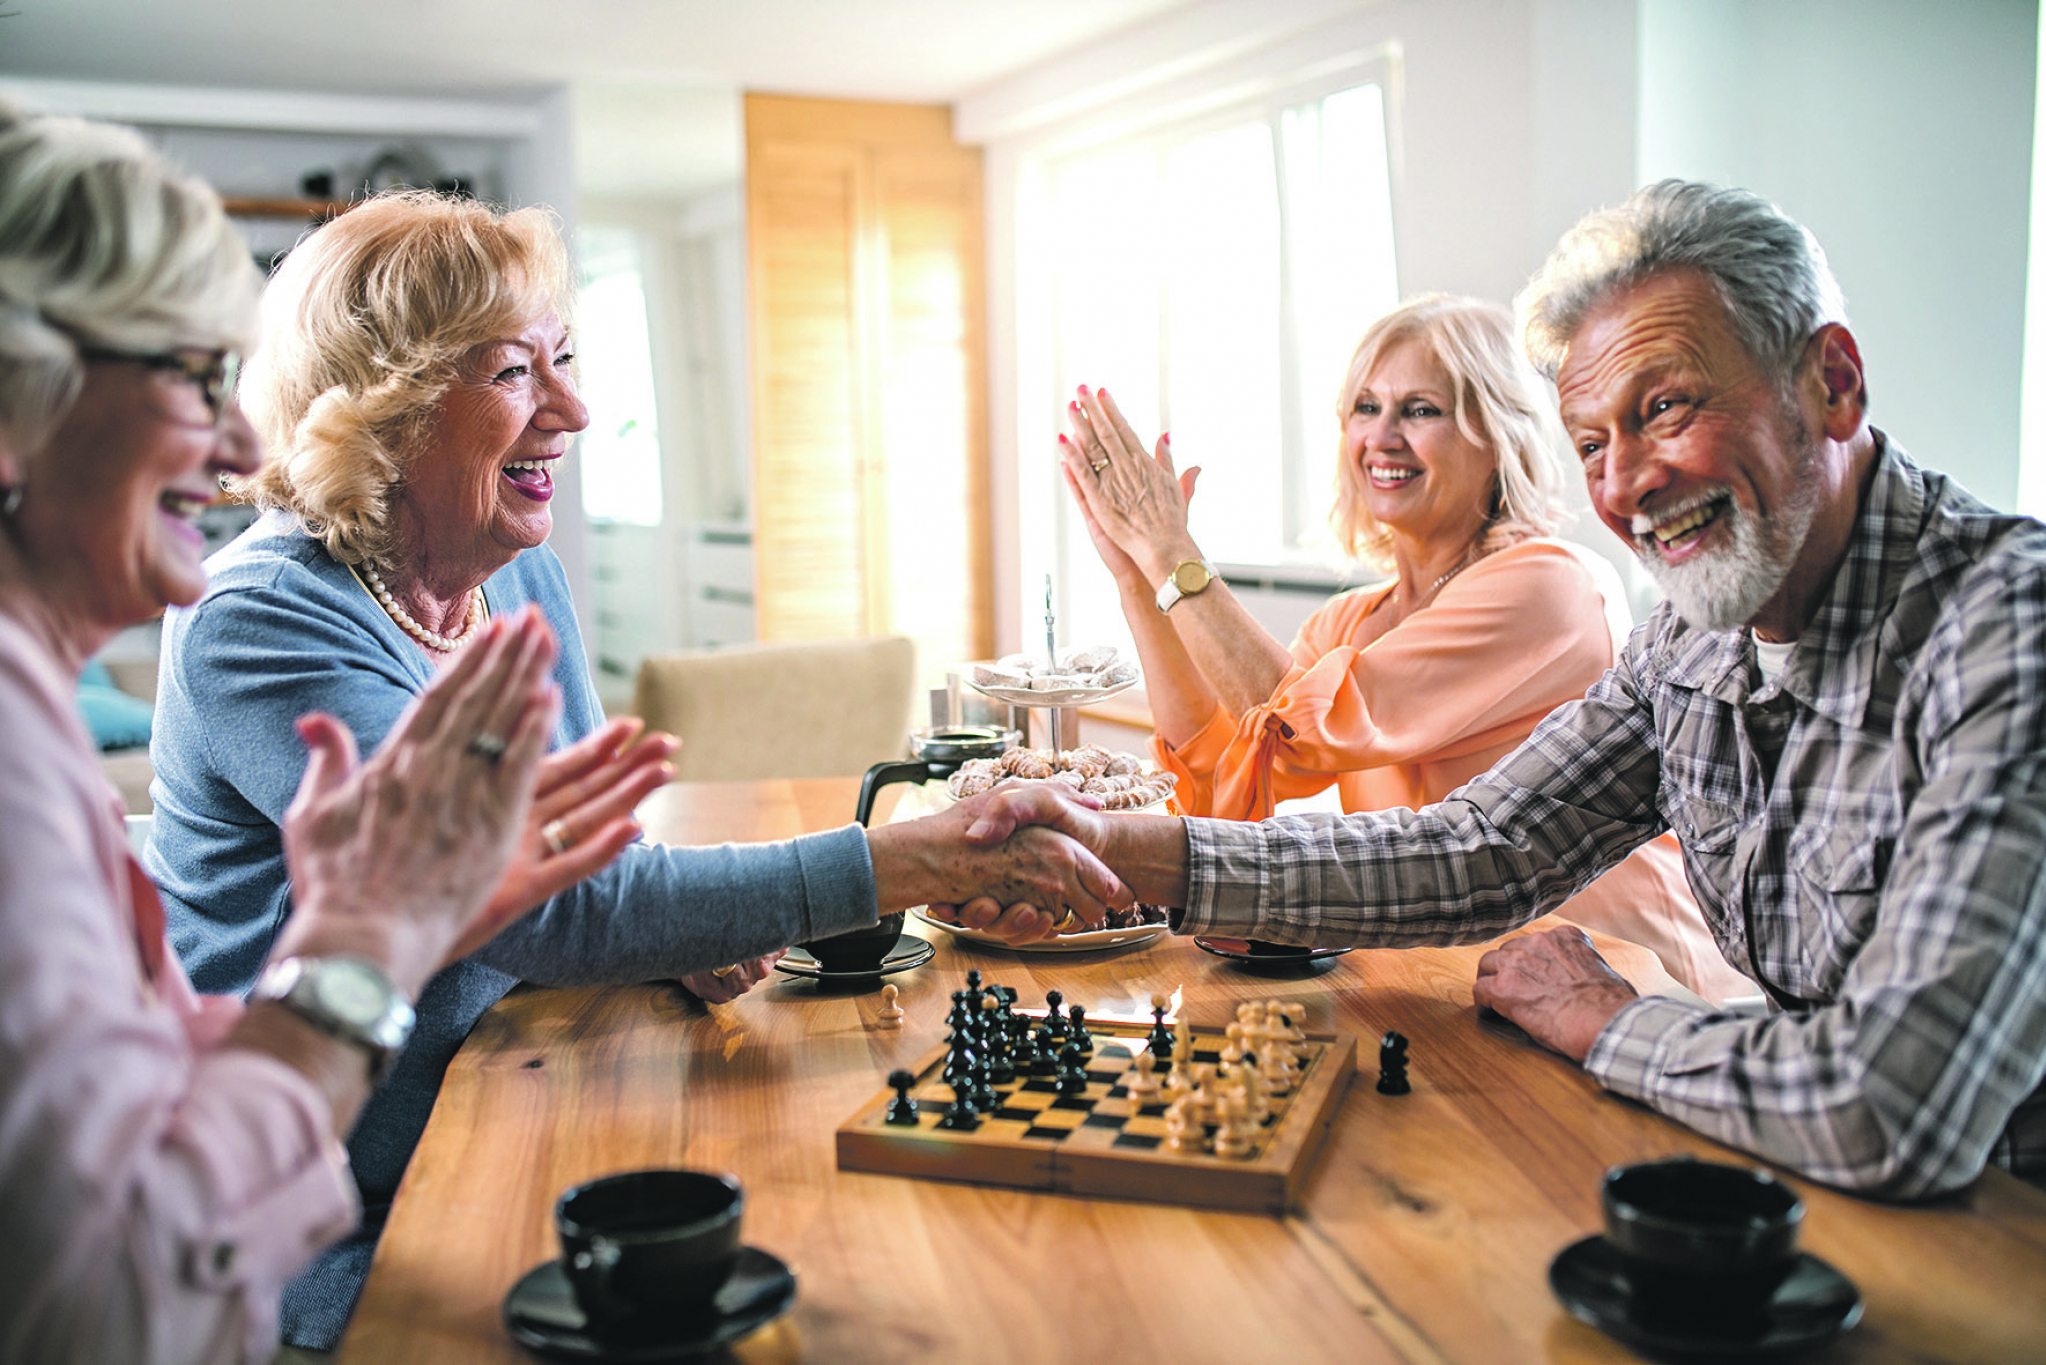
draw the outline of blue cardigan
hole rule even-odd
[[[435,672],[430,661],[345,568],[283,514],[272,512],[209,560],[209,588],[197,604],[167,614],[153,741],[155,821],[144,863],[162,891],[173,946],[200,991],[246,994],[292,906],[279,825],[307,761],[292,723],[305,711],[326,710],[348,725],[368,755]],[[551,985],[634,982],[685,975],[875,922],[876,897],[864,832],[853,826],[774,844],[691,849],[636,842],[609,868],[536,909],[475,954],[437,973],[421,993],[414,1039],[358,1118],[347,1145],[366,1213],[355,1236],[321,1254],[285,1292],[283,1338],[294,1345],[331,1349],[357,1297],[388,1205],[430,1112],[446,1066],[476,1020],[519,978]],[[483,585],[493,615],[536,602],[561,639],[555,675],[565,702],[552,747],[569,744],[602,723],[560,561],[544,546],[523,553]]]

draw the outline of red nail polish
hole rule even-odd
[[[1070,444],[1067,438],[1063,433],[1059,433],[1058,438],[1060,445],[1068,445]]]
[[[1089,392],[1088,386],[1084,384],[1078,385],[1078,392],[1084,396]]]

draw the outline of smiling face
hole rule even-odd
[[[1588,315],[1573,337],[1557,380],[1564,424],[1584,463],[1592,504],[1608,527],[1630,543],[1684,618],[1707,629],[1734,629],[1751,623],[1775,599],[1806,556],[1823,498],[1819,442],[1794,397],[1746,351],[1710,282],[1694,273],[1661,275],[1616,296]]]
[[[554,472],[573,435],[587,426],[588,414],[576,391],[567,331],[551,313],[469,351],[458,364],[455,380],[438,400],[403,483],[398,506],[399,567],[414,574],[473,587],[524,550],[542,544],[550,533]]]
[[[1449,375],[1427,346],[1412,338],[1393,343],[1382,352],[1353,398],[1344,431],[1344,458],[1371,515],[1396,534],[1424,545],[1462,547],[1474,539],[1488,517],[1497,465],[1495,452],[1466,438],[1453,416],[1453,390]]]
[[[168,606],[195,602],[205,588],[205,540],[195,521],[201,510],[220,498],[219,477],[253,472],[261,462],[258,440],[236,406],[218,426],[196,384],[187,377],[120,360],[89,360],[78,397],[37,457],[7,480],[22,479],[25,493],[15,529],[36,584],[83,657],[121,628],[149,619]]]

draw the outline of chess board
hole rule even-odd
[[[972,1130],[947,1130],[937,1126],[953,1096],[942,1076],[947,1049],[941,1046],[910,1068],[917,1080],[909,1092],[919,1105],[917,1125],[889,1125],[885,1117],[895,1091],[886,1088],[836,1131],[837,1164],[841,1169],[1015,1187],[1023,1189],[1279,1214],[1291,1209],[1354,1071],[1354,1040],[1346,1036],[1308,1034],[1298,1083],[1288,1095],[1271,1097],[1272,1113],[1257,1134],[1249,1157],[1225,1158],[1206,1153],[1173,1153],[1166,1144],[1163,1103],[1137,1105],[1123,1086],[1135,1054],[1146,1046],[1149,1025],[1089,1020],[1096,1047],[1087,1064],[1086,1093],[1061,1097],[1051,1077],[1023,1077],[995,1088],[1000,1104]],[[1222,1029],[1194,1027],[1194,1063],[1220,1064],[1225,1037]]]

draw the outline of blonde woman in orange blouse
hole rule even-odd
[[[1178,803],[1185,814],[1254,820],[1273,814],[1276,803],[1337,787],[1344,811],[1420,807],[1440,799],[1517,746],[1554,707],[1581,695],[1614,660],[1617,582],[1597,559],[1557,539],[1566,444],[1552,401],[1515,347],[1506,311],[1480,301],[1437,295],[1416,299],[1375,323],[1355,351],[1341,394],[1341,455],[1333,525],[1351,555],[1394,573],[1388,582],[1339,594],[1307,621],[1289,649],[1260,626],[1209,565],[1189,531],[1186,512],[1199,469],[1176,473],[1166,436],[1149,455],[1106,393],[1083,389],[1069,410],[1073,439],[1061,438],[1065,472],[1095,546],[1114,577],[1145,671],[1159,764],[1179,775]],[[1575,922],[1651,947],[1674,977],[1714,1002],[1754,990],[1719,953],[1690,894],[1673,838],[1652,842],[1572,899],[1560,912]]]

